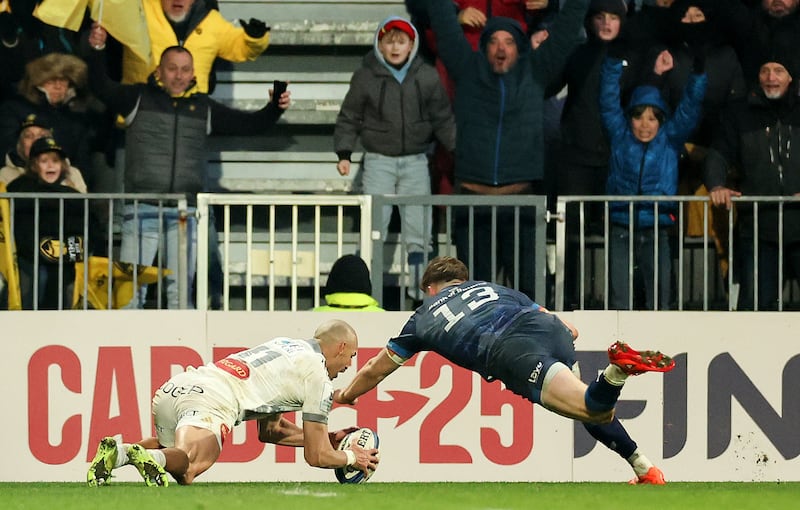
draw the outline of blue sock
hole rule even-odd
[[[633,454],[638,445],[632,439],[618,419],[615,417],[611,423],[607,424],[595,424],[583,423],[584,427],[591,436],[611,450],[619,454],[622,458],[627,460]]]
[[[621,392],[622,386],[614,385],[608,382],[601,373],[596,380],[589,384],[585,394],[585,401],[587,408],[591,411],[603,412],[610,410],[615,406]]]

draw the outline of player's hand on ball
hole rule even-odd
[[[358,427],[353,426],[343,429],[329,432],[329,439],[333,448],[338,449],[341,442],[350,433],[358,430]]]
[[[356,463],[351,467],[364,473],[365,476],[371,476],[372,472],[374,472],[379,462],[379,458],[378,456],[379,450],[375,448],[367,449],[363,449],[355,444],[351,444],[351,449],[356,455]]]
[[[346,452],[348,459],[348,465],[334,469],[334,474],[339,482],[345,484],[356,484],[366,482],[372,475],[377,467],[379,456],[380,441],[377,434],[369,428],[360,428],[348,434],[341,440],[337,450]]]

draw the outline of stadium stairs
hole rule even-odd
[[[362,0],[344,2],[324,1],[220,0],[220,10],[227,19],[248,19],[252,17],[264,20],[272,27],[270,48],[256,61],[236,64],[220,63],[214,97],[227,104],[241,108],[254,109],[263,105],[274,80],[289,81],[294,103],[271,135],[250,137],[218,137],[213,139],[211,162],[211,191],[224,190],[239,192],[350,192],[353,188],[353,177],[340,177],[335,170],[336,158],[332,148],[332,134],[336,116],[348,87],[350,77],[371,45],[375,28],[382,19],[393,14],[405,14],[403,1],[370,2]]]
[[[404,3],[400,0],[378,2],[360,0],[342,1],[266,0],[219,0],[220,12],[228,20],[256,18],[263,20],[271,27],[271,45],[256,61],[234,64],[218,61],[214,98],[228,105],[245,109],[257,109],[264,105],[274,80],[287,81],[294,101],[271,134],[248,137],[211,137],[209,158],[209,192],[292,194],[328,193],[341,194],[359,192],[355,172],[344,178],[335,171],[337,159],[333,151],[333,133],[336,116],[348,88],[350,78],[372,45],[374,32],[380,21],[391,15],[406,15]],[[348,230],[356,231],[355,218],[348,218]],[[237,224],[231,230],[243,231],[243,225]],[[239,233],[233,240],[245,239]],[[391,264],[395,271],[401,264]],[[361,159],[357,150],[353,158]]]

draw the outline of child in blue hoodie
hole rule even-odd
[[[365,152],[362,163],[363,193],[378,195],[431,195],[427,153],[435,137],[448,151],[455,149],[455,123],[450,102],[436,70],[418,56],[419,36],[412,23],[394,15],[381,23],[374,37],[374,48],[365,56],[362,66],[354,73],[336,121],[333,144],[338,158],[337,170],[342,176],[350,173],[351,157],[359,138]],[[406,206],[401,209],[401,228],[412,280],[409,284],[410,294],[416,299],[422,299],[421,291],[416,287],[424,269],[425,253],[431,251],[431,214],[429,206]],[[385,241],[392,209],[387,207],[383,212],[382,237]]]
[[[675,113],[671,115],[657,87],[646,84],[635,88],[626,110],[621,105],[619,80],[623,67],[621,60],[610,57],[604,61],[601,73],[600,103],[601,117],[609,138],[611,153],[606,191],[608,195],[638,195],[671,196],[677,193],[679,159],[685,142],[699,122],[707,78],[703,72],[704,60],[700,51],[695,53],[694,68]],[[609,255],[610,307],[616,309],[631,309],[633,284],[629,278],[629,254],[632,246],[635,277],[640,277],[644,288],[646,309],[667,309],[671,301],[671,259],[669,241],[669,229],[675,222],[677,206],[675,202],[633,202],[633,216],[629,215],[631,202],[611,202],[610,207],[610,221],[611,225]],[[655,74],[660,75],[670,70],[673,62],[668,50],[657,57],[654,67]],[[633,239],[629,238],[632,224]]]

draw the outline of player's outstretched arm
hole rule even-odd
[[[374,388],[387,376],[396,370],[400,365],[391,358],[386,348],[385,348],[369,361],[361,368],[348,386],[343,390],[334,392],[334,399],[337,403],[349,405],[355,404],[359,396]]]

